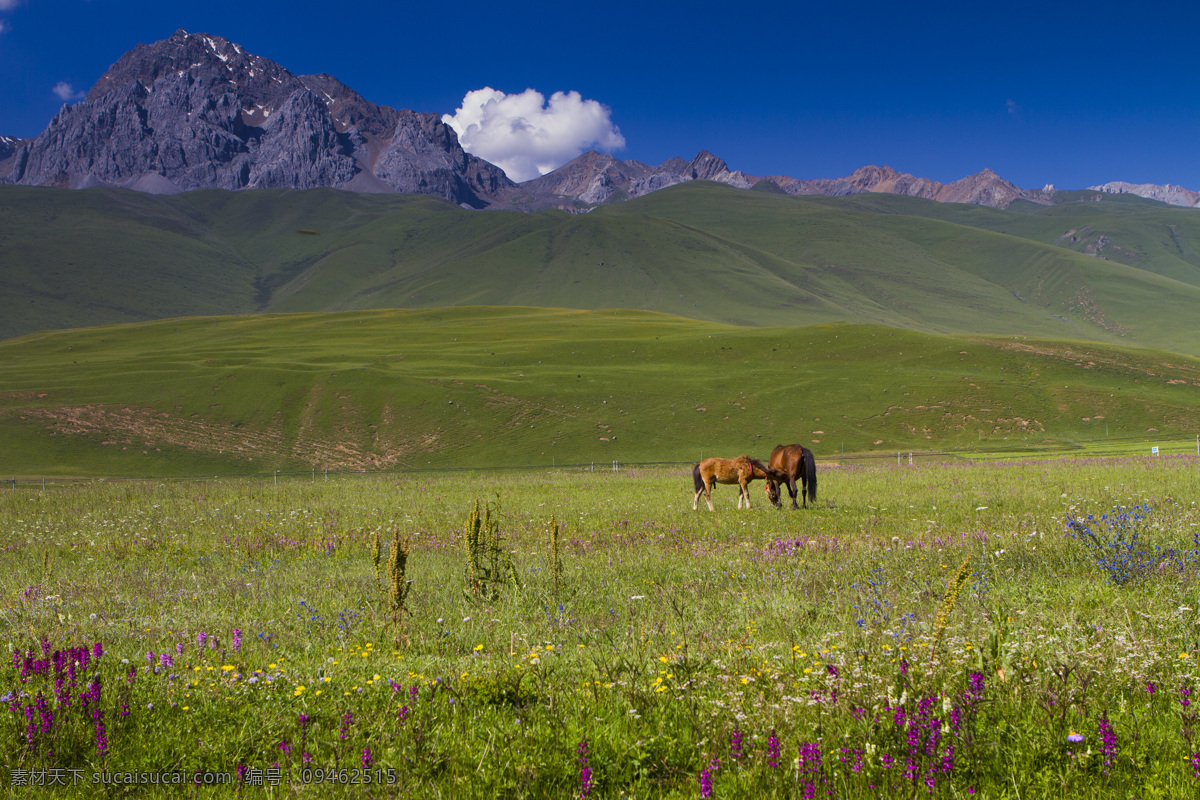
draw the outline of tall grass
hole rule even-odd
[[[1179,797],[1195,792],[1200,751],[1193,708],[1200,617],[1194,560],[1163,560],[1124,583],[1113,583],[1067,523],[1120,508],[1146,507],[1139,541],[1185,554],[1196,547],[1200,474],[1194,457],[825,468],[815,510],[734,509],[735,491],[714,491],[717,513],[691,511],[685,470],[468,474],[306,482],[125,483],[0,492],[0,543],[8,567],[0,576],[0,636],[12,655],[0,662],[0,734],[6,787],[53,769],[77,770],[77,791],[99,794],[113,772],[170,772],[206,784],[229,777],[221,792],[284,791],[370,780],[379,796],[680,797],[1108,796]],[[464,590],[469,561],[463,531],[476,504],[500,496],[499,530],[520,585],[484,595]],[[405,541],[403,641],[396,642],[395,574],[376,566]]]

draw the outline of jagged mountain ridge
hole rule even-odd
[[[77,188],[114,186],[161,194],[205,188],[334,188],[364,192],[433,194],[467,207],[536,210],[552,207],[579,210],[636,197],[690,180],[711,180],[746,189],[766,181],[786,194],[843,196],[865,192],[883,192],[954,203],[969,203],[1002,208],[1019,198],[1041,203],[1053,202],[1053,189],[1023,190],[988,169],[947,184],[872,165],[841,178],[806,180],[780,175],[757,177],[730,168],[723,160],[704,150],[690,161],[675,157],[655,166],[592,151],[539,178],[515,185],[499,168],[464,151],[454,132],[436,115],[375,105],[329,74],[295,75],[271,60],[248,53],[239,45],[216,35],[179,31],[164,41],[137,45],[111,66],[78,104],[64,106],[39,136],[26,140],[0,136],[0,183]],[[1130,193],[1174,205],[1195,207],[1200,194],[1180,187],[1116,182],[1090,188],[1104,192]]]
[[[1092,190],[1116,194],[1131,194],[1176,206],[1193,207],[1200,206],[1200,192],[1193,191],[1177,185],[1134,184],[1121,181],[1116,181],[1088,188]]]
[[[0,166],[9,183],[77,188],[100,184],[164,193],[204,188],[299,188],[332,187],[353,190],[434,194],[463,205],[482,208],[514,186],[498,167],[466,153],[438,115],[396,110],[369,102],[328,75],[297,76],[272,61],[245,52],[240,46],[220,37],[179,31],[168,39],[134,48],[119,59],[95,84],[81,103],[64,107],[37,138],[19,143]]]

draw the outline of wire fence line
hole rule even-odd
[[[515,472],[558,471],[571,472],[620,473],[638,469],[673,468],[690,469],[697,461],[606,461],[599,462],[565,463],[455,467],[415,467],[397,466],[387,469],[368,471],[329,470],[318,467],[299,470],[294,469],[224,475],[136,475],[101,477],[29,476],[0,477],[0,492],[22,489],[54,489],[95,483],[147,482],[197,482],[230,480],[249,481],[327,482],[332,477],[336,479],[508,471]],[[937,461],[969,459],[1006,460],[1037,458],[1076,458],[1190,456],[1200,459],[1200,434],[1194,439],[1131,437],[1076,441],[1074,449],[1018,447],[997,450],[967,449],[881,451],[866,453],[815,454],[816,462],[831,467],[838,464],[862,462],[893,463],[904,466]],[[1132,450],[1134,444],[1143,444],[1144,450]],[[1111,444],[1109,449],[1096,445]]]

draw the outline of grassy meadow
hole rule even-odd
[[[23,797],[32,783],[57,779],[80,795],[178,793],[178,787],[113,785],[137,772],[185,782],[200,796],[545,797],[984,797],[1185,797],[1200,787],[1198,561],[1200,463],[1195,456],[896,463],[819,463],[819,500],[807,510],[773,509],[754,483],[752,510],[734,510],[735,487],[715,489],[716,513],[692,510],[691,476],[682,468],[463,471],[294,480],[114,481],[0,492],[0,637],[9,653],[0,664],[0,732],[4,793]]]

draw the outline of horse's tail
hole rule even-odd
[[[815,459],[812,451],[804,447],[801,456],[801,468],[806,478],[808,500],[815,502],[817,497],[817,476],[816,472]]]
[[[700,464],[698,463],[694,465],[692,472],[694,483],[694,489],[698,492],[705,488],[703,479],[700,470]]]

